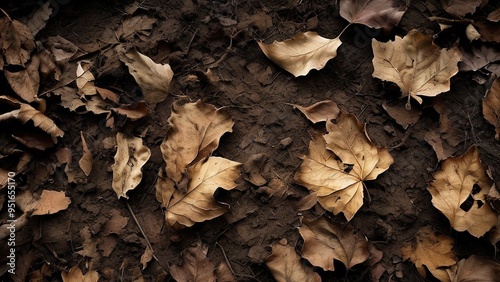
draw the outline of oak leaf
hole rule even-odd
[[[119,51],[119,59],[126,64],[130,73],[141,88],[146,101],[148,104],[153,106],[162,101],[167,97],[170,89],[172,79],[174,74],[169,64],[157,64],[150,58],[140,53],[134,49],[131,49],[127,51]]]
[[[92,170],[93,163],[93,159],[90,151],[88,147],[84,136],[82,130],[81,133],[81,138],[82,144],[83,154],[80,160],[79,161],[79,165],[82,170],[86,176],[88,176]]]
[[[301,258],[295,251],[294,247],[288,245],[286,239],[282,239],[281,241],[277,242],[272,245],[272,254],[268,256],[265,260],[267,266],[270,270],[277,282],[320,282],[321,279],[318,273],[314,272],[312,268],[305,265],[301,262]]]
[[[210,156],[214,150],[218,147],[221,136],[227,132],[232,132],[232,127],[234,124],[228,111],[224,108],[217,109],[213,105],[207,104],[199,100],[193,103],[187,103],[182,106],[179,100],[173,103],[171,115],[168,121],[170,126],[165,139],[160,146],[166,165],[166,172],[168,177],[177,183],[181,181],[188,165],[193,164]]]
[[[123,197],[128,199],[127,192],[134,189],[142,180],[142,167],[149,159],[151,155],[150,149],[143,145],[143,142],[141,138],[128,135],[121,133],[117,133],[116,137],[117,143],[117,151],[114,158],[115,162],[112,166],[113,176],[112,188],[117,194],[118,198]]]
[[[304,32],[296,34],[293,38],[280,42],[275,42],[271,44],[266,44],[262,42],[258,42],[259,47],[270,60],[296,77],[308,74],[310,70],[314,69],[319,70],[325,67],[326,63],[331,59],[337,57],[337,50],[341,44],[340,38],[328,39],[320,36],[315,32]]]
[[[402,249],[403,259],[406,260],[410,259],[415,265],[420,275],[425,278],[426,276],[425,266],[433,276],[443,281],[451,281],[445,268],[456,264],[456,260],[455,255],[452,251],[453,245],[453,239],[444,235],[436,233],[431,227],[424,227],[418,231],[413,240],[405,245]]]
[[[495,127],[496,133],[495,138],[500,141],[500,78],[497,78],[493,83],[482,102],[482,108],[483,114],[486,120]]]
[[[45,215],[54,214],[60,211],[67,209],[71,201],[69,197],[66,197],[64,192],[62,191],[43,190],[37,205],[32,214],[35,215]]]
[[[90,270],[84,275],[82,272],[78,267],[79,266],[74,266],[67,272],[61,272],[61,275],[63,282],[73,282],[77,281],[82,282],[96,282],[99,280],[99,276],[96,270]]]
[[[479,150],[474,145],[464,155],[457,157],[448,159],[444,161],[439,171],[434,174],[434,180],[429,184],[428,189],[432,196],[432,204],[448,218],[453,228],[458,231],[467,231],[474,236],[481,237],[495,225],[497,218],[496,212],[491,207],[485,198],[493,184],[479,158]]]
[[[441,0],[441,3],[446,12],[447,12],[454,15],[462,17],[468,14],[474,14],[478,6],[482,5],[482,3],[486,1],[487,3],[487,0]]]
[[[299,170],[294,176],[297,183],[306,187],[317,194],[319,203],[326,209],[336,214],[342,212],[349,222],[363,204],[363,193],[364,185],[363,181],[376,179],[378,175],[388,169],[394,160],[386,149],[375,146],[366,135],[363,124],[358,121],[353,115],[341,113],[336,123],[327,122],[327,129],[329,133],[325,135],[313,134],[313,139],[310,143],[308,154],[303,157],[303,161]]]
[[[340,0],[340,15],[351,23],[357,23],[366,25],[373,28],[382,28],[386,30],[389,30],[398,24],[406,10],[407,7],[403,1],[395,0]]]
[[[35,46],[34,38],[30,29],[25,25],[17,20],[13,20],[7,17],[0,18],[0,45],[2,49],[2,54],[7,65],[12,65],[25,66],[31,56],[31,52],[34,50]]]
[[[334,271],[334,260],[340,260],[348,269],[367,260],[370,255],[368,248],[368,241],[366,237],[358,231],[354,230],[352,226],[348,224],[345,225],[327,220],[323,216],[313,221],[303,221],[302,226],[298,228],[300,234],[304,240],[304,245],[302,249],[302,257],[306,258],[312,265],[320,267],[326,271]]]
[[[216,282],[216,277],[214,272],[215,268],[214,264],[207,256],[208,250],[208,246],[204,245],[199,241],[196,246],[184,250],[182,254],[183,258],[181,266],[175,265],[170,266],[170,273],[174,279],[178,282]]]
[[[335,102],[331,100],[325,100],[313,104],[307,107],[302,106],[294,104],[292,106],[300,110],[311,122],[316,123],[332,119],[336,119],[340,111],[340,110]]]
[[[372,45],[374,56],[373,62],[374,68],[373,77],[396,83],[400,88],[404,95],[408,96],[408,106],[410,97],[422,104],[422,98],[419,96],[427,96],[432,97],[437,95],[450,89],[450,78],[458,72],[457,64],[460,60],[461,56],[458,48],[453,48],[446,50],[434,45],[432,36],[425,35],[416,30],[412,30],[403,38],[396,36],[394,41],[390,41],[385,43],[372,39]]]
[[[216,190],[220,188],[227,190],[231,190],[238,185],[234,182],[240,175],[240,168],[241,164],[221,157],[210,157],[205,161],[201,161],[187,168],[190,179],[185,193],[177,189],[172,185],[171,180],[164,175],[160,174],[157,183],[157,198],[166,209],[165,214],[165,220],[171,226],[177,229],[191,226],[198,222],[212,219],[221,215],[228,210],[228,205],[222,204],[216,201],[213,196]]]
[[[459,282],[482,281],[497,281],[500,274],[500,264],[496,262],[477,255],[473,255],[468,258],[460,260],[457,265],[457,269],[452,278],[451,282]]]

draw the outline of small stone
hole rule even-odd
[[[279,144],[279,148],[282,149],[283,149],[287,147],[292,143],[293,139],[290,137],[285,137],[287,138],[282,139]]]

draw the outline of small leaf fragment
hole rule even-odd
[[[60,211],[67,209],[71,201],[69,197],[66,197],[64,192],[62,191],[43,190],[37,205],[33,212],[33,215],[43,215],[54,214]]]
[[[325,100],[313,104],[307,107],[302,106],[294,104],[293,103],[293,107],[299,109],[311,122],[316,123],[332,119],[336,119],[340,111],[340,110],[335,102],[331,100]]]
[[[83,151],[83,155],[79,161],[79,165],[82,170],[87,177],[90,173],[92,169],[93,164],[93,160],[92,155],[88,147],[84,136],[82,130],[81,133],[81,138]]]
[[[79,266],[74,266],[67,272],[61,272],[61,277],[63,281],[64,282],[73,282],[77,281],[82,282],[98,282],[99,278],[98,272],[94,270],[90,270],[84,275],[82,272],[78,267]]]
[[[184,250],[182,254],[183,258],[181,266],[175,265],[170,266],[170,273],[175,280],[179,282],[197,281],[210,282],[216,282],[216,277],[214,272],[215,266],[211,260],[206,256],[208,252],[208,247],[200,242],[198,242],[196,246]]]

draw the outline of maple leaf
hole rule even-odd
[[[277,282],[320,282],[321,280],[319,274],[313,271],[311,267],[307,267],[301,262],[301,258],[295,251],[294,247],[287,245],[286,239],[282,239],[281,241],[277,242],[272,245],[272,254],[268,256],[265,260],[267,266],[270,270]]]
[[[298,228],[300,234],[304,240],[304,245],[302,249],[302,257],[306,258],[312,265],[320,267],[326,271],[334,271],[334,260],[339,260],[349,269],[354,266],[367,260],[370,255],[368,248],[368,239],[358,231],[354,230],[351,225],[347,224],[336,223],[328,220],[323,217],[321,217],[313,221],[303,221],[302,226]]]
[[[482,104],[483,114],[486,120],[491,124],[495,126],[496,133],[495,138],[500,141],[500,78],[497,78],[493,83],[491,87],[483,100]]]
[[[330,59],[335,58],[337,54],[337,50],[341,44],[340,38],[328,39],[320,36],[315,32],[302,32],[304,33],[299,33],[292,38],[281,42],[275,42],[271,44],[266,44],[262,42],[258,42],[259,47],[270,60],[296,77],[308,74],[310,70],[314,69],[319,70],[323,68]]]
[[[143,142],[141,138],[128,135],[121,133],[117,133],[116,137],[117,145],[117,150],[114,158],[115,162],[112,166],[113,176],[112,188],[117,194],[118,198],[123,197],[128,199],[127,192],[135,188],[142,180],[142,167],[149,159],[151,155],[150,149],[143,145]]]
[[[385,43],[372,39],[372,46],[374,55],[373,64],[374,68],[373,77],[396,83],[408,98],[407,108],[412,97],[421,104],[423,99],[418,96],[435,96],[450,89],[450,78],[458,72],[457,64],[461,57],[459,50],[457,48],[453,48],[446,50],[434,45],[432,36],[425,35],[416,30],[412,30],[403,38],[396,36],[394,41]]]
[[[170,268],[170,273],[175,280],[179,282],[216,282],[216,277],[214,272],[215,268],[214,263],[207,257],[208,247],[200,242],[198,242],[196,246],[184,250],[182,254],[183,258],[182,264],[180,266],[176,265],[172,265]]]
[[[403,1],[395,0],[340,0],[340,15],[351,23],[357,23],[366,25],[373,28],[382,28],[386,30],[389,30],[398,24],[408,7],[404,3]]]
[[[428,189],[432,196],[432,204],[448,218],[453,228],[458,231],[467,231],[474,236],[479,237],[483,235],[495,225],[497,218],[496,212],[491,207],[485,198],[493,183],[479,159],[479,152],[476,146],[472,146],[464,155],[457,157],[448,159],[444,161],[439,171],[434,174],[434,180],[429,184]]]
[[[336,119],[340,111],[340,110],[335,102],[331,100],[325,100],[313,104],[307,107],[302,106],[294,104],[292,104],[293,107],[299,109],[311,122],[316,123],[329,120],[330,119]]]
[[[313,134],[313,139],[310,143],[308,154],[303,157],[303,161],[299,170],[294,176],[297,183],[306,187],[310,190],[317,193],[319,203],[326,209],[336,214],[342,212],[349,222],[363,204],[363,198],[364,180],[374,180],[381,173],[388,169],[393,162],[393,159],[386,149],[375,147],[366,135],[363,124],[358,121],[353,115],[340,113],[336,124],[327,121],[328,135]]]
[[[159,175],[157,185],[156,197],[166,209],[165,214],[165,219],[168,224],[176,229],[180,229],[184,227],[190,227],[196,223],[215,218],[221,215],[227,211],[228,206],[217,202],[213,197],[215,191],[219,188],[230,190],[238,185],[234,182],[240,175],[240,168],[241,164],[221,157],[210,157],[205,161],[201,161],[192,166],[188,167],[187,172],[190,178],[186,192],[184,193],[174,188],[170,180],[164,175]]]
[[[425,266],[433,276],[443,281],[451,281],[445,268],[456,264],[456,259],[454,253],[452,252],[453,244],[453,239],[444,235],[436,233],[431,227],[424,227],[418,231],[413,240],[405,245],[402,249],[403,259],[406,260],[410,259],[415,265],[420,275],[425,278],[426,276]]]
[[[500,264],[493,261],[477,255],[473,255],[468,258],[460,260],[457,264],[457,270],[452,275],[452,282],[458,282],[481,281],[497,281],[500,274]]]

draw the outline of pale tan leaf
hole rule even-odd
[[[482,108],[483,114],[486,120],[495,127],[496,133],[495,138],[500,141],[500,78],[497,78],[493,83],[482,102]]]
[[[446,50],[434,45],[432,36],[425,35],[416,30],[412,30],[403,38],[396,36],[394,41],[383,43],[373,39],[372,44],[374,56],[373,62],[374,68],[373,77],[396,83],[400,88],[404,95],[413,98],[421,104],[423,99],[419,96],[427,96],[432,97],[437,95],[450,89],[450,78],[458,72],[457,64],[462,56],[457,48],[453,48]]]
[[[39,69],[40,61],[35,55],[25,68],[15,72],[4,70],[5,76],[9,84],[16,94],[24,100],[30,103],[37,99],[38,91],[40,83]]]
[[[303,221],[302,226],[298,228],[300,234],[304,240],[304,244],[301,255],[314,265],[320,267],[326,271],[334,271],[334,260],[340,260],[348,269],[367,260],[370,255],[368,248],[368,240],[361,232],[354,230],[352,226],[348,224],[344,225],[340,223],[333,222],[323,217],[321,217],[313,221]]]
[[[83,151],[83,155],[79,161],[79,165],[82,170],[86,176],[88,176],[92,170],[93,162],[92,154],[91,153],[88,147],[82,131],[81,132],[81,138]]]
[[[452,282],[473,282],[477,281],[486,282],[492,282],[497,281],[500,276],[500,264],[496,262],[477,255],[473,255],[468,258],[460,260],[457,265],[457,270],[454,277],[453,276]]]
[[[201,161],[192,166],[188,167],[188,173],[190,179],[186,193],[176,190],[170,179],[159,176],[157,186],[157,197],[166,208],[165,217],[166,222],[171,226],[177,229],[191,226],[198,222],[212,219],[221,215],[227,211],[228,206],[217,202],[213,197],[215,191],[219,188],[230,190],[238,185],[234,182],[240,175],[240,168],[241,164],[230,160],[219,157],[210,157],[205,161]]]
[[[170,273],[174,279],[178,282],[216,282],[216,277],[214,272],[215,266],[211,260],[206,257],[208,251],[208,247],[200,242],[198,242],[196,247],[189,248],[183,251],[183,260],[181,266],[175,265],[170,266]]]
[[[6,64],[9,65],[14,65],[25,66],[25,63],[30,59],[30,55],[35,47],[34,39],[30,29],[22,23],[16,20],[12,20],[6,17],[2,17],[0,20],[0,45],[3,51],[2,53]]]
[[[340,111],[340,110],[335,102],[331,100],[324,100],[311,105],[307,107],[304,107],[299,105],[293,104],[293,107],[299,109],[311,122],[316,123],[332,119],[336,119]]]
[[[77,109],[85,107],[86,104],[81,100],[80,96],[76,93],[76,89],[71,87],[65,86],[52,91],[55,95],[59,95],[61,98],[61,106],[75,112],[77,111]]]
[[[83,61],[78,63],[76,71],[76,83],[78,88],[78,92],[81,96],[86,95],[96,95],[97,91],[94,84],[95,78],[93,74],[92,74],[90,70],[91,66],[91,62],[85,62]]]
[[[309,152],[303,159],[300,169],[294,176],[297,183],[306,187],[317,194],[319,203],[327,210],[337,214],[342,212],[349,222],[363,204],[363,198],[364,180],[374,180],[381,173],[388,169],[393,162],[393,159],[386,149],[375,146],[368,138],[365,133],[363,124],[358,121],[353,115],[341,113],[336,124],[327,121],[328,134],[323,136],[314,134],[309,146]]]
[[[473,41],[478,39],[482,36],[480,34],[475,28],[472,24],[469,24],[466,28],[465,33],[466,31],[466,37],[471,41]]]
[[[98,95],[93,95],[85,104],[86,109],[94,114],[98,115],[103,114],[109,114],[110,110],[108,110],[108,106],[110,106]]]
[[[136,102],[138,103],[129,104],[125,104],[115,108],[110,109],[118,114],[126,116],[126,117],[132,121],[134,121],[142,118],[147,116],[150,113],[148,108],[145,102]]]
[[[62,191],[43,190],[37,205],[32,215],[43,215],[54,214],[60,211],[67,209],[71,202],[70,198],[66,196],[64,192]]]
[[[366,25],[373,28],[382,28],[386,30],[390,30],[395,26],[397,26],[403,15],[408,8],[403,1],[393,0],[340,0],[340,15],[351,23],[357,23]]]
[[[144,270],[147,266],[148,263],[152,260],[153,256],[153,252],[149,246],[147,246],[145,251],[141,257],[140,261],[142,265],[142,270]]]
[[[126,64],[130,73],[141,88],[146,101],[148,104],[153,106],[162,101],[167,97],[171,86],[171,82],[174,74],[169,64],[157,64],[150,58],[140,53],[134,49],[119,52],[119,59]]]
[[[111,101],[115,103],[119,103],[119,98],[117,94],[112,91],[111,90],[95,86],[95,88],[97,92],[101,97],[103,100],[107,100]]]
[[[446,12],[447,12],[454,15],[462,17],[468,14],[474,14],[478,6],[479,6],[484,2],[487,0],[441,0],[441,3]]]
[[[188,103],[181,105],[179,100],[173,103],[171,115],[168,121],[170,126],[165,139],[161,145],[161,151],[166,164],[166,168],[167,176],[177,183],[181,181],[188,165],[193,164],[210,156],[214,150],[218,147],[221,136],[227,132],[232,132],[232,127],[234,124],[227,109],[223,108],[216,109],[213,105],[203,103],[200,99],[194,103]]]
[[[337,54],[337,50],[342,43],[339,38],[329,39],[320,36],[315,32],[302,32],[304,33],[299,33],[292,38],[281,42],[275,42],[271,44],[266,44],[262,42],[258,42],[260,48],[268,58],[279,66],[295,76],[295,77],[307,75],[311,69],[321,70],[331,58],[335,58]]]
[[[500,20],[500,8],[498,8],[492,12],[487,16],[487,20],[488,20],[492,22],[499,22]]]
[[[443,281],[450,281],[450,278],[445,269],[445,268],[456,264],[456,259],[455,255],[452,251],[453,245],[453,239],[444,235],[436,233],[431,227],[424,227],[418,231],[413,240],[405,245],[402,249],[403,259],[406,260],[410,259],[415,265],[420,275],[425,278],[426,276],[426,272],[424,266],[428,269],[433,276]]]
[[[94,270],[90,270],[84,275],[82,272],[78,267],[79,266],[74,266],[67,272],[61,272],[61,275],[63,282],[98,282],[99,278],[98,272]]]
[[[142,167],[149,159],[151,155],[150,149],[143,145],[142,139],[122,133],[117,133],[116,137],[117,143],[117,151],[114,158],[115,162],[112,166],[113,176],[112,188],[117,194],[118,198],[123,197],[128,199],[127,192],[134,189],[142,180]]]
[[[493,184],[479,158],[479,150],[474,145],[464,155],[457,157],[448,159],[444,161],[439,171],[434,174],[434,180],[429,184],[428,189],[432,196],[432,204],[448,218],[453,228],[458,231],[467,231],[474,236],[481,237],[495,225],[497,219],[497,215],[485,198]]]
[[[272,245],[272,254],[265,259],[266,264],[277,282],[320,282],[321,279],[318,273],[314,272],[312,268],[301,262],[301,258],[295,251],[294,247],[288,245],[286,240],[282,239],[281,241],[277,242]]]
[[[45,26],[47,21],[50,17],[52,13],[52,9],[50,6],[51,1],[47,1],[46,3],[40,2],[37,3],[44,3],[40,5],[39,5],[38,9],[34,12],[26,23],[26,24],[31,31],[33,36],[36,36],[40,30],[42,30]]]

